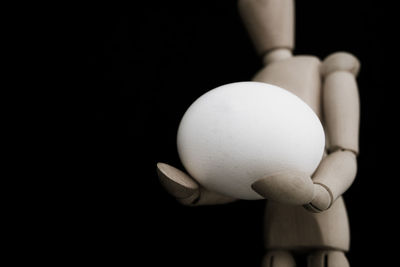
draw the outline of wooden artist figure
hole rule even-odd
[[[290,170],[259,178],[252,182],[251,189],[267,201],[265,213],[265,244],[267,252],[263,261],[263,267],[283,267],[296,266],[292,253],[297,251],[308,253],[308,267],[339,266],[350,266],[345,254],[349,249],[350,239],[348,217],[342,195],[352,184],[357,172],[357,157],[359,150],[359,98],[356,77],[359,71],[360,64],[356,57],[346,52],[334,53],[322,60],[314,56],[306,55],[293,55],[294,41],[294,0],[239,0],[238,5],[241,17],[257,52],[263,60],[264,67],[254,75],[252,81],[265,83],[283,88],[297,96],[311,107],[322,123],[325,134],[325,146],[323,155],[315,171],[310,175]],[[237,198],[212,191],[204,186],[187,172],[178,169],[164,163],[157,163],[157,170],[161,182],[168,192],[181,203],[188,206],[223,204],[235,201]],[[292,186],[294,180],[297,186]]]

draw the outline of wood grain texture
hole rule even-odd
[[[157,171],[160,182],[168,192],[176,198],[180,199],[184,199],[192,196],[195,194],[199,194],[199,186],[196,181],[188,175],[182,171],[170,165],[163,163],[157,163]]]
[[[287,48],[292,50],[294,46],[294,4],[293,0],[238,0],[239,12],[246,28],[258,54],[262,55],[273,49],[280,48]]]
[[[358,90],[356,81],[354,76],[350,71],[337,70],[325,76],[323,87],[323,107],[326,131],[329,137],[329,142],[328,147],[330,151],[334,151],[338,149],[345,149],[350,150],[357,154],[359,151],[359,133],[360,107]]]
[[[350,240],[349,231],[348,218],[343,199],[340,196],[333,204],[331,208],[321,213],[311,213],[300,206],[286,205],[269,201],[267,204],[265,214],[265,244],[267,249],[296,250],[330,249],[346,251],[349,249]]]
[[[315,183],[320,183],[324,185],[329,188],[333,196],[333,202],[346,191],[350,187],[354,180],[356,176],[357,170],[357,165],[356,158],[355,154],[350,151],[344,151],[340,150],[332,153],[325,157],[321,162],[319,166],[314,174],[312,178]]]
[[[338,71],[346,71],[351,73],[355,76],[357,76],[360,70],[360,63],[358,59],[353,55],[349,53],[345,52],[336,52],[328,56],[323,60],[323,64],[321,66],[321,75],[324,77],[333,72]]]
[[[265,217],[265,238],[267,250],[309,250],[322,249],[348,251],[350,239],[347,213],[341,194],[349,187],[354,179],[356,167],[354,154],[349,151],[338,151],[330,155],[325,155],[323,163],[312,176],[315,183],[314,191],[316,195],[313,204],[319,209],[313,211],[318,213],[312,213],[300,206],[287,205],[271,201],[267,202]],[[324,124],[325,117],[322,110],[322,87],[323,77],[321,73],[321,61],[313,56],[293,56],[293,57],[271,62],[254,76],[253,80],[277,85],[297,95],[314,110]],[[338,121],[347,118],[337,117]],[[330,132],[326,131],[329,140]]]
[[[295,205],[302,205],[308,203],[313,199],[314,195],[314,186],[312,181],[309,175],[297,172],[289,171],[287,172],[279,173],[260,179],[252,184],[253,191],[254,190],[265,198],[273,201]]]
[[[252,80],[260,82],[264,82],[281,87],[293,93],[299,97],[310,106],[321,120],[321,91],[320,60],[314,56],[295,56],[282,60],[273,62],[269,64],[256,73]]]
[[[178,200],[181,204],[189,206],[214,205],[219,204],[223,204],[230,203],[236,200],[236,199],[219,194],[206,189],[197,183],[194,178],[193,178],[184,172],[170,165],[163,163],[157,163],[157,171],[160,182],[165,189],[169,193]]]
[[[307,259],[308,263],[307,267],[328,267],[326,266],[332,267],[336,266],[341,267],[348,267],[350,266],[348,261],[343,251],[331,250],[319,250],[310,254]]]
[[[323,184],[322,183],[314,182],[314,197],[311,202],[303,206],[308,210],[308,211],[317,213],[320,212],[324,211],[329,208],[333,204],[334,198],[330,188]]]
[[[293,56],[291,50],[286,48],[279,48],[266,52],[265,55],[263,57],[263,64],[266,65],[270,64],[274,62],[279,61],[290,58]]]
[[[238,200],[235,198],[229,197],[209,190],[203,187],[201,187],[200,194],[199,198],[194,202],[190,204],[193,206],[211,205],[215,205],[228,204]]]
[[[275,266],[284,267],[295,267],[296,263],[293,256],[288,251],[278,250],[272,250],[274,251],[269,251],[265,256],[262,262],[262,267],[277,267]]]

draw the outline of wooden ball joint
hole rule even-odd
[[[302,172],[290,166],[270,174],[266,171],[264,176],[257,172],[252,172],[260,176],[247,185],[252,190],[260,197],[267,199],[265,214],[265,244],[267,251],[262,264],[263,267],[284,267],[295,266],[292,251],[308,252],[308,267],[339,266],[345,267],[349,265],[345,255],[349,248],[350,240],[348,218],[342,195],[351,185],[356,175],[357,165],[360,108],[356,76],[359,72],[360,64],[356,57],[348,53],[342,52],[335,53],[321,60],[314,56],[292,55],[294,44],[294,0],[238,0],[238,7],[242,19],[256,50],[263,59],[264,67],[253,77],[252,81],[264,83],[282,88],[297,96],[308,105],[322,123],[325,135],[325,147],[323,155],[313,173]],[[196,177],[164,163],[157,163],[157,170],[160,181],[167,191],[181,203],[190,206],[224,204],[237,200],[237,195],[210,190],[210,186],[205,186]],[[252,166],[253,162],[229,167],[237,168]],[[186,162],[185,167],[187,172],[191,167]]]

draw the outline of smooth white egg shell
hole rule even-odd
[[[303,172],[311,175],[320,163],[323,154],[325,142],[324,131],[319,119],[310,107],[298,97],[284,89],[269,84],[257,82],[239,82],[221,86],[209,91],[197,99],[188,109],[184,115],[179,126],[177,137],[177,144],[179,156],[187,172],[204,187],[221,194],[241,199],[259,199],[263,198],[251,189],[251,184],[261,178],[278,172],[290,170]]]

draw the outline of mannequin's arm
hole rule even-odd
[[[326,209],[351,186],[356,176],[357,168],[357,163],[356,158],[359,151],[358,143],[359,135],[359,126],[360,108],[358,90],[355,77],[359,70],[359,62],[353,55],[346,53],[335,53],[324,60],[321,67],[321,73],[323,77],[323,89],[322,96],[326,133],[328,137],[328,154],[322,161],[312,178],[316,188],[316,198],[310,203],[311,207],[315,211],[321,211]]]

